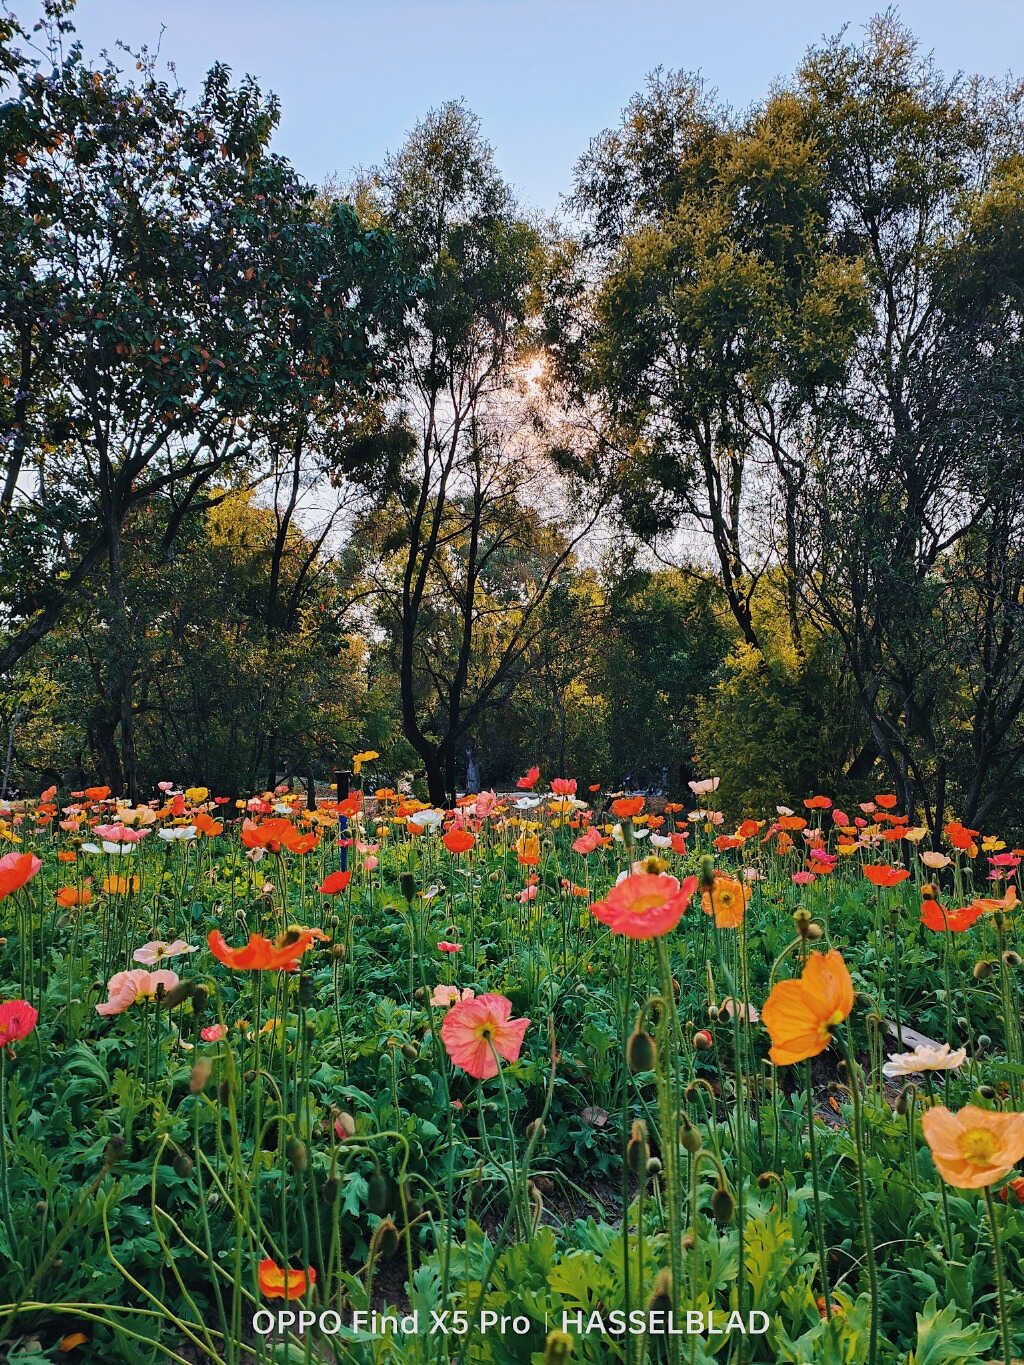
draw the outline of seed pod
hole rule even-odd
[[[175,1157],[173,1163],[173,1169],[178,1176],[184,1179],[190,1179],[194,1171],[194,1164],[190,1157],[184,1153],[178,1153]]]
[[[654,1070],[656,1065],[657,1053],[655,1042],[652,1036],[645,1031],[637,1029],[628,1039],[626,1051],[627,1061],[631,1071],[635,1073]]]
[[[719,1185],[712,1196],[711,1203],[712,1214],[717,1222],[721,1225],[728,1223],[732,1218],[735,1206],[733,1196],[724,1186]]]

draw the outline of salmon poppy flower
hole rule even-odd
[[[283,1298],[288,1300],[300,1297],[316,1282],[316,1272],[314,1266],[309,1266],[305,1269],[286,1269],[279,1266],[270,1258],[259,1261],[257,1276],[260,1291],[266,1298]]]
[[[1024,1114],[995,1112],[969,1105],[954,1113],[942,1105],[927,1109],[922,1117],[922,1128],[936,1167],[945,1182],[961,1189],[975,1189],[994,1184],[1004,1178],[1024,1155]]]
[[[800,978],[781,981],[775,984],[762,1010],[762,1020],[773,1040],[769,1055],[774,1065],[789,1065],[820,1054],[831,1042],[831,1029],[848,1017],[853,1007],[854,997],[852,980],[841,954],[833,949],[826,954],[810,953]]]
[[[259,934],[251,934],[247,945],[230,949],[219,930],[212,930],[208,936],[208,944],[213,955],[220,961],[235,970],[292,970],[297,966],[299,958],[312,946],[315,936],[311,930],[289,931],[276,941],[272,941]]]
[[[31,853],[22,853],[12,852],[0,857],[0,900],[17,891],[38,874],[42,865],[41,860]]]
[[[976,922],[985,911],[981,905],[975,904],[948,911],[933,899],[926,899],[922,904],[920,922],[930,929],[936,932],[950,931],[956,933],[964,932]]]
[[[743,922],[746,903],[751,895],[751,888],[732,878],[715,876],[709,890],[702,893],[701,902],[705,914],[713,915],[717,928],[736,928]]]
[[[577,784],[576,779],[558,778],[553,778],[550,784],[551,790],[555,795],[564,796],[575,796],[577,789]]]
[[[641,795],[634,797],[624,797],[614,800],[611,805],[612,812],[620,818],[629,818],[637,815],[642,811],[644,804],[644,799]]]
[[[142,967],[116,973],[110,979],[107,986],[108,1000],[96,1005],[96,1012],[105,1016],[116,1015],[124,1012],[139,999],[145,1000],[156,999],[161,990],[165,994],[179,984],[177,973],[164,969],[149,971]]]
[[[336,895],[342,893],[350,882],[352,874],[351,870],[340,870],[328,874],[318,888],[321,895]]]
[[[536,765],[532,765],[528,770],[526,774],[518,779],[515,786],[519,790],[532,790],[536,785],[540,777],[540,768]]]
[[[981,912],[1010,911],[1017,907],[1017,895],[1016,886],[1011,884],[1002,898],[978,898],[972,903],[973,907],[978,908]]]
[[[512,1003],[504,996],[488,993],[475,998],[461,1001],[448,1011],[442,1023],[441,1036],[451,1061],[476,1079],[489,1079],[498,1073],[497,1055],[513,1064],[519,1057],[525,1032],[532,1021],[526,1018],[511,1019]]]
[[[0,1002],[0,1049],[28,1036],[35,1028],[38,1018],[38,1010],[28,1002],[21,999]]]
[[[883,865],[864,865],[863,870],[864,874],[872,884],[878,887],[890,888],[909,878],[910,874],[907,869]]]
[[[476,842],[475,836],[463,829],[451,829],[444,834],[442,841],[449,852],[456,855],[467,852],[473,848]]]
[[[437,945],[438,950],[448,954],[454,954],[462,951],[462,945],[446,940],[440,940]]]
[[[573,842],[572,849],[585,857],[602,845],[602,837],[596,829],[591,828]]]
[[[639,872],[625,877],[611,888],[605,899],[590,906],[591,911],[598,920],[608,925],[614,932],[636,940],[649,940],[673,930],[685,912],[697,887],[697,878],[691,875],[682,883],[668,874]]]

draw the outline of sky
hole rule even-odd
[[[376,164],[399,147],[422,114],[451,98],[463,98],[478,116],[502,171],[528,209],[554,213],[571,185],[573,165],[593,135],[615,124],[623,107],[655,66],[701,71],[727,102],[741,109],[763,96],[774,78],[792,71],[807,47],[847,24],[856,37],[885,0],[543,0],[224,0],[79,0],[75,23],[90,54],[123,40],[133,47],[161,43],[161,56],[174,61],[185,88],[195,92],[212,61],[225,61],[237,75],[251,73],[282,99],[282,118],[274,146],[314,183]],[[1024,75],[1024,1],[1016,0],[903,0],[898,13],[945,69],[1003,77],[1013,65]],[[30,0],[9,0],[23,21],[32,14]]]

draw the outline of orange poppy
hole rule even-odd
[[[516,842],[517,861],[524,866],[536,866],[540,860],[540,842],[538,837],[534,835],[522,835]]]
[[[194,825],[198,833],[210,838],[216,837],[223,832],[224,827],[222,822],[213,819],[206,811],[198,813],[194,821]]]
[[[85,789],[83,795],[91,801],[101,802],[111,795],[111,788],[108,786],[93,786]]]
[[[898,797],[894,794],[885,793],[887,794],[876,794],[875,799],[876,803],[885,810],[890,810],[894,809],[898,802]]]
[[[219,960],[235,970],[293,970],[297,965],[299,959],[314,942],[314,933],[309,930],[289,930],[276,941],[272,941],[259,934],[251,934],[247,944],[239,948],[230,948],[219,931],[214,929],[208,936],[208,944],[213,955]]]
[[[762,1010],[762,1020],[772,1039],[770,1058],[775,1065],[792,1064],[820,1054],[831,1042],[831,1029],[848,1017],[853,1007],[854,997],[852,980],[841,954],[833,949],[826,954],[810,953],[800,978],[781,981],[775,984]]]
[[[140,878],[136,875],[130,876],[107,875],[103,880],[102,889],[107,895],[120,895],[138,891],[140,884]]]
[[[624,797],[614,800],[611,805],[612,812],[620,818],[630,818],[640,813],[644,805],[644,799],[641,795],[634,797]]]
[[[751,894],[751,889],[732,878],[716,876],[713,879],[710,890],[702,893],[701,902],[705,914],[713,915],[717,928],[736,928],[743,922],[746,903]]]
[[[258,1283],[260,1291],[265,1297],[291,1299],[301,1297],[316,1281],[316,1272],[314,1266],[309,1266],[305,1269],[288,1269],[280,1267],[270,1258],[259,1261],[257,1273]]]
[[[76,861],[77,855],[75,851],[71,850],[61,850],[57,852],[57,857],[59,861],[68,863]]]
[[[476,841],[474,836],[466,830],[458,829],[451,829],[443,835],[443,842],[446,848],[453,854],[459,854],[470,851],[474,846]]]
[[[319,892],[324,895],[338,895],[346,889],[351,879],[352,873],[350,869],[334,871],[327,875],[318,888]]]
[[[832,805],[831,799],[823,795],[816,795],[804,800],[805,807],[809,809],[829,809]]]
[[[945,1182],[961,1189],[975,1189],[994,1184],[1004,1178],[1024,1155],[1024,1114],[996,1112],[969,1105],[954,1113],[942,1105],[927,1109],[922,1117],[922,1128],[936,1167]]]
[[[993,911],[1012,911],[1018,904],[1016,886],[1011,884],[1002,898],[976,898],[972,904],[983,912]]]
[[[92,897],[91,891],[86,888],[81,889],[71,886],[60,887],[55,896],[57,904],[65,908],[70,908],[80,905],[86,905],[91,901]]]

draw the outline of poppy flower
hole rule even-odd
[[[438,950],[448,954],[454,954],[462,951],[462,945],[446,940],[440,940],[437,945]]]
[[[528,769],[526,774],[518,779],[516,783],[516,788],[520,790],[532,790],[536,785],[540,777],[540,769],[538,765],[534,765]]]
[[[908,870],[903,868],[896,868],[882,863],[881,865],[864,865],[863,870],[864,874],[872,884],[878,887],[890,888],[909,878],[910,874]]]
[[[352,874],[351,870],[341,870],[330,873],[318,887],[320,894],[327,895],[337,895],[344,891],[350,882]]]
[[[1010,1181],[1000,1192],[1000,1197],[1004,1203],[1008,1203],[1011,1192],[1018,1204],[1024,1204],[1024,1178],[1017,1178]]]
[[[641,796],[634,797],[622,797],[613,801],[611,805],[612,812],[621,819],[636,816],[642,811],[645,799]]]
[[[380,756],[377,751],[368,750],[355,754],[352,761],[353,765],[353,775],[360,775],[363,764],[374,761]]]
[[[921,1044],[911,1052],[894,1054],[889,1059],[882,1067],[883,1074],[891,1078],[942,1070],[953,1070],[958,1068],[966,1061],[966,1048],[961,1048],[952,1052],[949,1043],[939,1045]]]
[[[456,828],[448,831],[444,834],[442,841],[450,853],[457,855],[469,851],[474,847],[476,840],[472,834],[465,830]]]
[[[140,878],[136,875],[130,876],[108,875],[103,879],[102,888],[107,895],[120,895],[137,892],[140,886]]]
[[[984,912],[984,908],[978,903],[952,910],[947,910],[934,900],[926,899],[922,904],[920,922],[930,929],[936,932],[950,931],[956,933],[964,932],[976,922]]]
[[[511,1019],[512,1003],[504,996],[488,993],[475,998],[461,1001],[450,1009],[442,1022],[441,1037],[450,1058],[455,1065],[477,1079],[489,1079],[498,1073],[497,1055],[513,1064],[519,1057],[525,1032],[530,1024],[530,1019]]]
[[[751,888],[744,886],[735,879],[716,875],[709,890],[702,893],[701,902],[705,914],[713,915],[717,928],[736,928],[743,922],[746,903],[751,894]]]
[[[816,795],[804,800],[805,809],[829,809],[832,805],[831,799],[823,795]]]
[[[683,916],[697,887],[697,878],[691,875],[682,883],[668,874],[640,872],[626,876],[612,887],[604,900],[591,905],[590,910],[598,920],[608,925],[614,932],[636,940],[652,939],[672,930]]]
[[[831,1042],[831,1029],[850,1015],[854,1001],[852,980],[841,954],[833,949],[826,954],[810,953],[800,978],[781,981],[775,984],[762,1010],[762,1020],[773,1041],[769,1056],[774,1065],[789,1065],[820,1054]]]
[[[38,1018],[38,1010],[28,1002],[21,999],[0,1002],[0,1049],[28,1036],[35,1028]]]
[[[86,887],[81,889],[71,886],[66,886],[60,888],[55,894],[56,903],[64,908],[70,908],[80,905],[86,905],[92,900],[92,892]]]
[[[139,999],[156,999],[161,989],[165,994],[179,984],[179,978],[173,971],[165,970],[149,971],[142,967],[116,973],[110,979],[107,987],[109,999],[96,1005],[96,1012],[105,1016],[116,1015],[124,1012]]]
[[[534,835],[523,835],[517,840],[516,845],[517,861],[524,866],[536,866],[540,860],[540,842],[538,837]]]
[[[550,784],[551,790],[555,795],[564,796],[575,796],[577,789],[577,783],[575,779],[557,778],[553,778]]]
[[[40,859],[31,853],[22,853],[12,852],[0,857],[0,900],[17,891],[38,874],[42,865]]]
[[[468,988],[461,990],[453,985],[436,984],[430,999],[430,1004],[434,1006],[441,1006],[448,1008],[462,1001],[475,998],[475,992]]]
[[[922,1128],[936,1167],[945,1182],[961,1189],[975,1189],[994,1184],[1004,1178],[1024,1155],[1024,1114],[996,1112],[969,1105],[954,1113],[942,1105],[928,1109],[922,1116]]]
[[[687,851],[686,844],[688,836],[688,830],[674,832],[670,837],[670,845],[673,852],[679,855],[685,855]]]
[[[709,794],[717,790],[720,783],[720,777],[712,777],[712,778],[688,782],[689,789],[697,796],[701,796]]]
[[[183,939],[176,939],[171,942],[159,940],[150,941],[133,953],[133,960],[149,965],[168,958],[199,951],[197,947],[190,945]]]
[[[1010,885],[1002,898],[978,898],[972,904],[983,912],[1008,911],[1013,910],[1017,904],[1017,894],[1015,885]]]
[[[573,842],[572,847],[574,851],[584,856],[588,855],[602,845],[602,839],[600,834],[595,828],[591,828]]]
[[[208,944],[212,953],[219,961],[236,970],[293,970],[297,965],[299,959],[314,942],[315,935],[309,930],[290,930],[276,941],[272,941],[259,934],[251,934],[247,945],[230,949],[219,930],[212,930],[208,936]]]
[[[111,788],[108,786],[95,786],[84,789],[82,794],[89,800],[95,802],[101,802],[111,795]]]
[[[203,1041],[212,1042],[216,1042],[221,1040],[227,1035],[227,1029],[225,1025],[221,1023],[217,1023],[203,1027],[200,1032],[200,1036]]]
[[[314,1266],[309,1266],[305,1269],[287,1269],[280,1267],[270,1258],[259,1261],[257,1275],[260,1292],[267,1298],[283,1298],[288,1300],[300,1297],[316,1282],[316,1272]]]

